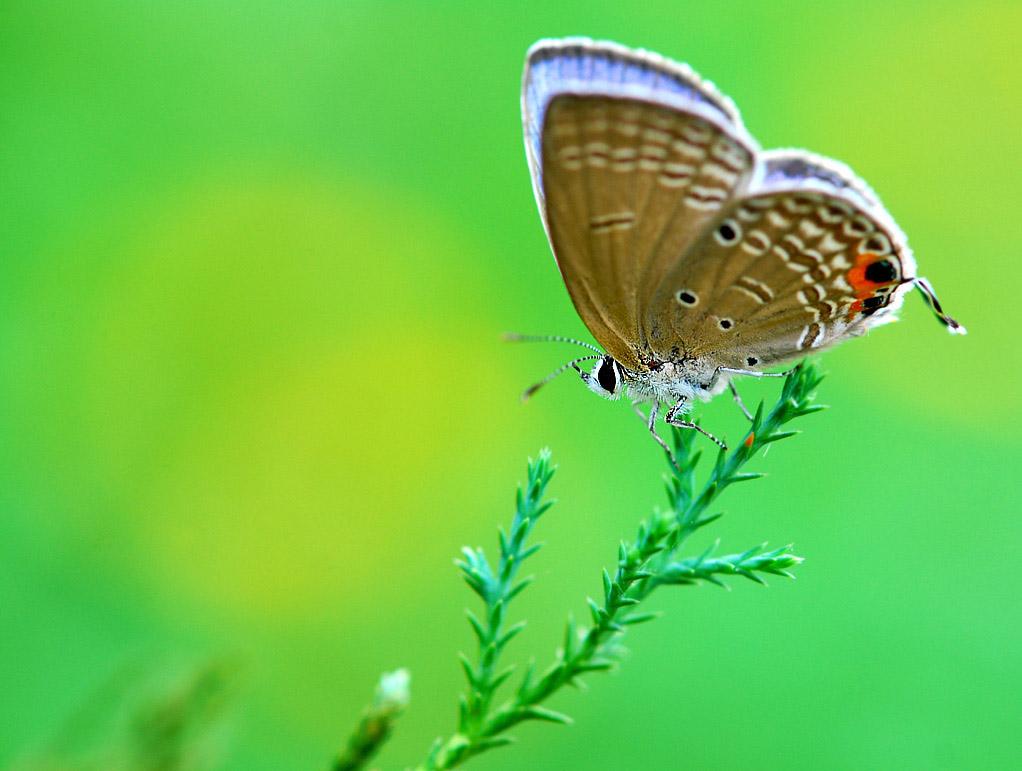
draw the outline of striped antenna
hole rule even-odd
[[[595,346],[588,343],[571,338],[554,335],[529,335],[514,333],[505,333],[502,338],[507,341],[530,342],[561,342],[573,344],[587,348],[594,351],[602,356],[604,352]]]
[[[562,366],[542,380],[524,391],[521,396],[521,401],[525,403],[538,389],[569,368],[573,368],[577,371],[581,372],[577,365],[584,361],[593,360],[603,358],[602,352],[600,355],[591,355],[579,358]]]
[[[953,334],[966,334],[967,330],[954,319],[943,312],[941,305],[934,291],[927,280],[921,277],[917,277],[909,280],[915,287],[919,289],[927,305],[942,324],[946,326],[949,332]]]

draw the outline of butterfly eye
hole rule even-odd
[[[597,372],[597,380],[601,388],[610,393],[614,393],[617,387],[617,374],[614,368],[613,362],[609,357],[605,357],[601,362],[600,366]]]
[[[741,236],[741,229],[738,223],[732,219],[728,219],[721,223],[715,232],[715,236],[720,243],[724,245],[730,245],[736,243]]]

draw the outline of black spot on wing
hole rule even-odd
[[[883,284],[893,281],[896,277],[896,270],[894,266],[890,261],[883,259],[872,263],[866,267],[864,275],[867,280],[874,283]]]

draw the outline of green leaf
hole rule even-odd
[[[490,630],[495,630],[499,629],[503,622],[505,605],[503,599],[497,599],[490,608],[488,616],[488,622]]]
[[[464,612],[480,644],[484,643],[488,638],[488,634],[477,617],[470,610],[466,609]]]
[[[464,733],[468,731],[469,721],[469,710],[467,697],[463,694],[459,694],[459,713],[458,720],[459,732]]]
[[[620,620],[620,624],[626,626],[630,626],[644,623],[662,616],[662,612],[656,611],[626,616]]]
[[[544,543],[537,543],[527,548],[522,550],[519,555],[518,560],[519,564],[527,558],[543,547]]]
[[[495,643],[490,643],[484,647],[480,658],[482,666],[485,668],[491,668],[495,663],[497,655],[497,649]]]
[[[766,542],[752,547],[747,550],[737,557],[737,562],[743,562],[763,549],[766,545]]]
[[[539,706],[531,706],[522,708],[521,713],[526,718],[568,725],[573,724],[574,721],[567,715]]]
[[[752,480],[768,476],[768,473],[737,473],[731,475],[728,479],[732,482],[739,482]]]
[[[594,659],[584,663],[580,663],[575,666],[575,670],[581,673],[601,671],[606,671],[614,668],[617,664],[616,662],[602,659]]]
[[[463,652],[459,652],[458,657],[462,667],[470,688],[476,688],[476,675],[473,664]]]
[[[515,636],[527,626],[527,620],[521,620],[509,628],[498,641],[498,645],[501,649]]]
[[[590,610],[593,625],[596,626],[600,624],[603,612],[599,605],[591,598],[587,597],[586,601]]]
[[[810,404],[800,408],[800,416],[802,416],[810,414],[824,410],[829,409],[829,405],[820,405]]]
[[[509,665],[493,677],[489,685],[489,688],[491,692],[499,688],[513,673],[516,668],[514,665]]]
[[[573,657],[578,641],[578,636],[575,621],[573,614],[569,614],[564,633],[563,643],[564,657],[569,658]]]
[[[530,575],[521,580],[511,589],[507,592],[505,600],[509,601],[517,596],[517,595],[534,581],[535,577],[534,575]]]
[[[508,554],[500,569],[499,581],[502,583],[507,583],[511,578],[517,566],[516,563],[516,554]]]
[[[536,663],[535,659],[530,659],[530,661],[518,690],[519,694],[528,691],[532,683],[532,679],[535,672]]]
[[[487,737],[477,740],[474,745],[478,752],[482,752],[491,749],[516,743],[518,739],[508,736],[497,736],[493,737]]]
[[[775,442],[801,433],[801,431],[795,430],[790,430],[788,431],[778,431],[760,439],[761,443],[765,444]]]

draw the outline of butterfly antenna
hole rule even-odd
[[[594,351],[603,356],[603,351],[591,344],[571,338],[554,335],[527,335],[515,333],[505,333],[502,338],[507,341],[532,342],[560,342],[569,343],[584,347]]]
[[[563,372],[570,368],[574,368],[578,371],[581,372],[577,365],[584,361],[604,358],[602,353],[599,355],[591,355],[579,358],[568,363],[560,367],[541,381],[532,386],[522,393],[521,398],[522,402],[526,401],[541,387]]]
[[[946,326],[949,332],[953,334],[966,334],[967,330],[954,319],[945,314],[937,297],[933,289],[925,278],[919,277],[909,279],[909,282],[919,289],[927,305],[942,324]]]

